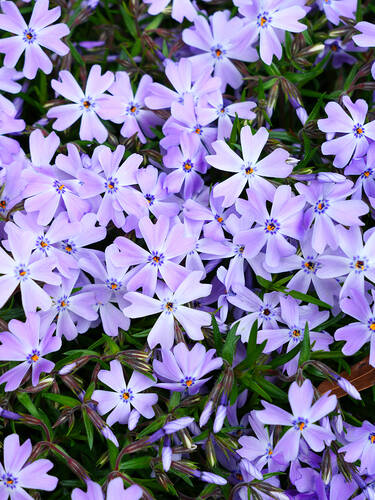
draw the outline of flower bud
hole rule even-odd
[[[128,422],[128,428],[130,431],[134,430],[137,424],[140,417],[140,413],[135,409],[134,409],[130,412]]]
[[[183,417],[169,422],[165,424],[163,428],[166,434],[171,434],[178,431],[183,429],[190,425],[193,421],[194,423],[194,418],[190,417]]]
[[[164,443],[162,451],[162,463],[164,471],[166,472],[170,469],[172,458],[172,450],[170,444],[170,438],[166,437],[164,441]]]
[[[199,424],[200,427],[202,427],[207,424],[208,421],[212,413],[213,409],[213,401],[211,400],[207,402],[204,408],[200,417]]]

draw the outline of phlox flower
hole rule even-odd
[[[192,63],[193,68],[193,78],[197,77],[203,67],[210,66],[214,75],[221,78],[221,90],[224,91],[228,83],[232,88],[237,88],[241,85],[243,80],[240,72],[231,61],[232,58],[243,61],[250,62],[256,61],[258,57],[256,50],[248,43],[243,28],[243,21],[237,17],[230,18],[230,11],[217,11],[210,18],[210,23],[203,16],[199,16],[194,19],[194,27],[185,29],[182,34],[183,41],[187,44],[204,52],[189,58]]]
[[[162,124],[162,120],[152,111],[145,109],[145,97],[148,93],[149,88],[152,83],[152,78],[148,75],[144,75],[140,80],[137,91],[134,96],[128,74],[121,71],[116,73],[114,83],[110,86],[109,91],[116,99],[118,110],[116,116],[112,116],[112,122],[123,124],[120,133],[123,137],[127,138],[136,134],[142,143],[146,143],[146,136],[151,137],[155,137],[151,129],[156,126]]]
[[[338,239],[337,226],[335,222],[348,226],[358,226],[363,225],[359,217],[367,213],[369,209],[366,203],[360,200],[346,199],[352,192],[353,183],[349,180],[340,183],[312,181],[307,185],[300,183],[296,183],[296,188],[305,198],[309,206],[305,213],[305,223],[308,228],[312,223],[312,238],[311,243],[314,250],[319,253],[323,252],[328,244],[333,251],[338,247]]]
[[[152,348],[159,344],[164,349],[171,349],[174,341],[175,318],[180,323],[190,338],[194,340],[199,340],[203,339],[202,327],[207,326],[211,324],[210,313],[185,306],[184,304],[209,295],[211,289],[211,285],[200,283],[201,271],[193,271],[184,279],[174,292],[161,284],[157,287],[156,292],[158,299],[147,296],[137,292],[128,292],[124,298],[131,304],[123,309],[124,314],[131,318],[137,318],[159,313],[160,314],[153,326],[148,336],[148,344]]]
[[[278,453],[282,461],[292,461],[296,459],[298,455],[300,444],[300,439],[303,438],[312,450],[316,452],[322,451],[327,443],[328,446],[335,437],[331,430],[320,426],[314,423],[321,419],[335,409],[337,402],[337,398],[326,393],[313,404],[314,390],[310,380],[306,379],[300,387],[295,381],[290,386],[288,393],[289,402],[292,410],[292,414],[270,403],[262,401],[265,410],[256,411],[256,416],[263,424],[280,425],[284,425],[290,427],[278,443]]]
[[[239,11],[245,18],[245,28],[249,41],[253,42],[259,38],[260,52],[260,57],[266,64],[271,65],[274,54],[279,59],[281,59],[282,53],[282,46],[280,40],[283,36],[285,31],[296,33],[306,30],[306,26],[298,21],[306,16],[306,10],[302,7],[305,3],[305,0],[256,0],[249,2],[246,0],[234,0],[234,4],[239,7]]]
[[[24,76],[29,79],[34,79],[39,68],[46,74],[51,73],[53,66],[52,62],[41,48],[44,47],[61,56],[66,55],[69,51],[69,47],[60,40],[69,34],[69,29],[66,24],[60,23],[50,26],[54,22],[61,16],[61,7],[56,7],[49,10],[49,0],[36,0],[34,7],[29,23],[25,22],[16,4],[12,1],[1,1],[1,7],[4,14],[0,14],[0,29],[16,34],[16,36],[2,39],[0,41],[0,52],[5,53],[4,66],[10,68],[14,67],[23,53],[25,52],[25,58],[23,70]]]
[[[337,25],[341,22],[340,17],[342,16],[353,19],[355,15],[357,4],[356,0],[317,0],[317,3],[320,9],[323,10],[328,20],[335,25]]]
[[[352,38],[354,42],[358,46],[367,48],[375,46],[375,24],[365,21],[361,21],[353,27],[358,30],[361,34],[354,35]],[[375,79],[375,63],[373,63],[371,70],[372,77]],[[354,2],[355,4],[355,0],[351,0]]]
[[[13,391],[19,387],[25,375],[31,370],[31,379],[33,387],[38,384],[41,372],[50,373],[54,367],[54,363],[44,358],[45,355],[59,350],[61,346],[61,339],[53,335],[56,325],[41,321],[41,316],[37,313],[29,313],[26,319],[25,323],[15,319],[11,320],[8,325],[9,332],[2,332],[1,336],[0,355],[0,361],[20,361],[20,363],[3,374],[0,378],[0,384],[6,383],[5,391]]]
[[[34,234],[30,231],[27,232],[23,231],[14,224],[9,222],[6,226],[6,231],[8,236],[8,240],[7,244],[12,254],[12,257],[0,248],[0,285],[0,308],[4,305],[17,287],[20,286],[22,304],[25,312],[35,311],[39,307],[43,310],[49,309],[51,305],[51,297],[35,282],[47,283],[57,285],[61,283],[61,278],[56,274],[52,272],[56,266],[54,258],[48,257],[37,260],[31,256],[35,243]]]
[[[75,79],[69,71],[64,70],[59,73],[60,80],[52,80],[51,83],[52,88],[66,99],[73,102],[73,104],[66,104],[59,106],[52,107],[47,114],[47,118],[57,118],[53,125],[54,129],[60,131],[65,130],[81,118],[81,122],[79,134],[81,139],[90,141],[96,139],[99,143],[103,143],[108,137],[108,132],[106,128],[99,118],[106,120],[116,118],[118,114],[118,104],[115,98],[105,93],[113,83],[114,75],[109,70],[102,75],[100,66],[96,64],[90,70],[87,80],[85,91],[84,93]]]
[[[375,366],[375,304],[370,309],[367,298],[360,290],[352,288],[348,293],[351,296],[343,298],[340,302],[340,309],[346,314],[358,320],[358,321],[347,325],[336,330],[335,335],[335,340],[340,341],[342,340],[346,342],[342,349],[343,355],[350,356],[356,353],[365,343],[370,342],[370,355],[369,362],[371,366]],[[372,291],[372,298],[375,299],[374,291]]]
[[[352,463],[360,459],[360,465],[359,474],[369,474],[371,475],[375,474],[375,426],[366,420],[365,420],[360,427],[349,426],[345,435],[346,439],[349,443],[339,449],[340,453],[345,453],[345,461]]]
[[[354,188],[352,198],[357,199],[362,199],[363,192],[367,195],[372,207],[375,207],[375,143],[371,143],[369,147],[366,156],[361,158],[352,160],[344,170],[345,175],[358,176]]]
[[[47,459],[40,459],[30,462],[28,462],[32,452],[32,445],[29,438],[21,445],[17,434],[12,434],[5,437],[3,445],[4,467],[0,462],[0,495],[2,500],[6,500],[9,498],[12,500],[29,500],[33,498],[26,492],[24,488],[35,490],[52,491],[56,488],[58,481],[56,477],[48,475],[48,471],[53,467],[53,463]]]
[[[155,415],[154,411],[152,407],[157,402],[158,396],[155,394],[143,393],[144,390],[156,384],[148,377],[138,372],[134,371],[127,384],[125,380],[122,366],[120,362],[114,359],[110,363],[110,370],[99,370],[98,377],[101,382],[110,387],[113,391],[99,390],[95,390],[92,395],[92,399],[98,402],[97,411],[102,415],[111,411],[105,422],[110,426],[117,422],[121,424],[128,424],[129,419],[134,419],[134,414],[139,417],[141,415],[149,419]],[[134,429],[135,425],[130,427]]]
[[[191,350],[182,342],[175,346],[172,350],[166,349],[161,349],[162,361],[155,359],[153,363],[153,368],[156,375],[161,382],[156,385],[172,391],[185,392],[190,395],[198,393],[202,385],[212,377],[202,378],[211,371],[219,369],[222,365],[222,358],[215,357],[215,349],[210,349],[207,353],[204,346],[199,343],[195,343]]]
[[[212,146],[216,154],[206,156],[206,161],[211,165],[221,170],[235,172],[233,176],[215,186],[213,192],[215,197],[219,197],[224,196],[223,206],[227,207],[233,205],[247,184],[250,188],[259,192],[267,199],[272,200],[276,189],[271,183],[262,177],[278,177],[283,178],[288,176],[292,170],[292,166],[285,163],[290,154],[283,149],[278,148],[262,160],[258,161],[260,155],[267,141],[269,133],[263,126],[253,135],[249,126],[246,126],[241,129],[241,144],[243,159],[239,156],[222,140],[214,142]]]
[[[349,116],[337,102],[330,102],[326,105],[325,111],[329,117],[317,121],[319,129],[326,133],[334,133],[345,134],[338,137],[324,142],[321,147],[322,153],[326,155],[335,155],[333,165],[339,168],[345,167],[348,164],[352,157],[356,158],[364,156],[368,149],[370,141],[375,139],[375,120],[370,122],[366,123],[366,118],[368,107],[366,101],[362,99],[358,99],[353,103],[349,96],[344,96],[341,100],[351,115]]]
[[[197,12],[191,1],[192,0],[172,0],[172,11],[171,15],[173,19],[174,19],[181,23],[183,21],[184,17],[190,21],[193,21],[197,14]],[[152,15],[156,15],[162,12],[169,4],[171,0],[144,0],[144,3],[151,5],[148,10],[148,13]]]
[[[109,481],[106,494],[105,497],[99,484],[89,480],[86,482],[87,486],[87,493],[78,488],[75,488],[72,493],[72,500],[137,500],[141,499],[143,492],[139,486],[134,484],[125,490],[124,487],[122,477],[118,477]]]

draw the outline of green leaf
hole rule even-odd
[[[299,366],[306,361],[310,360],[310,354],[311,350],[310,341],[309,329],[307,321],[306,322],[304,330],[304,335],[303,340],[301,344],[301,352],[299,360]]]
[[[118,449],[115,444],[111,441],[109,440],[105,440],[107,441],[109,456],[111,470],[114,470],[118,454]]]
[[[288,352],[284,354],[279,356],[267,364],[270,368],[274,369],[286,363],[292,359],[299,353],[301,349],[302,343],[300,343]]]
[[[85,63],[80,54],[75,47],[70,41],[71,40],[65,40],[65,43],[69,46],[70,52],[72,56],[79,65],[85,67]]]
[[[83,420],[87,436],[87,440],[89,447],[90,450],[92,450],[93,444],[93,426],[91,421],[88,416],[85,408],[83,408],[82,412]]]
[[[236,335],[236,332],[238,327],[238,323],[237,323],[230,329],[227,335],[225,343],[222,350],[221,355],[231,366],[232,364],[237,342],[238,342],[239,338],[240,337]]]
[[[263,378],[258,377],[257,376],[256,381],[260,387],[261,386],[266,392],[270,394],[270,396],[280,400],[287,401],[288,399],[287,393],[276,385]]]
[[[157,418],[137,435],[137,438],[141,438],[147,436],[161,428],[164,424],[166,420],[166,415],[164,415]]]
[[[69,396],[67,396],[59,394],[48,393],[44,393],[41,395],[45,398],[55,402],[59,403],[64,406],[71,407],[71,408],[76,407],[80,405],[80,401]]]
[[[271,397],[254,379],[250,374],[246,374],[246,376],[242,377],[241,376],[241,380],[247,388],[251,389],[254,392],[258,394],[265,399],[270,402],[272,402],[272,398]]]
[[[293,298],[317,305],[323,308],[330,309],[332,308],[332,306],[310,295],[301,293],[301,292],[294,290],[287,290],[284,292],[288,295],[292,296]]]
[[[214,314],[212,314],[212,322],[213,334],[214,342],[217,353],[217,355],[221,355],[222,348],[223,344],[223,339],[216,319]]]
[[[177,407],[179,405],[181,398],[181,393],[176,391],[174,393],[173,391],[168,404],[168,410],[170,411]]]
[[[124,1],[120,7],[120,11],[125,25],[132,37],[133,37],[136,41],[138,37],[137,35],[137,31],[134,18],[132,16],[128,8],[127,7],[125,2]]]
[[[229,143],[230,145],[237,142],[237,132],[239,124],[239,119],[237,113],[236,114],[233,124],[229,140]]]
[[[26,408],[31,415],[42,420],[43,420],[38,410],[35,406],[30,397],[27,393],[22,393],[20,392],[16,394],[17,396],[18,401]]]
[[[153,17],[151,22],[146,26],[145,30],[148,30],[157,29],[161,23],[164,17],[162,13],[161,13],[156,16]]]
[[[143,457],[139,457],[133,458],[125,462],[121,462],[120,469],[121,470],[129,470],[144,469],[149,467],[150,466],[150,462],[152,458],[151,456],[141,456]]]

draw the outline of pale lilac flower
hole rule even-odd
[[[306,379],[300,387],[295,381],[290,386],[288,394],[289,401],[293,413],[291,414],[280,408],[265,401],[262,402],[265,409],[256,412],[256,416],[263,424],[280,425],[284,425],[290,427],[278,443],[278,452],[284,461],[292,461],[297,458],[300,444],[301,437],[305,440],[311,449],[316,452],[322,451],[326,444],[330,444],[335,437],[329,428],[319,426],[314,423],[327,415],[335,409],[337,402],[337,398],[326,393],[313,404],[314,390],[310,380]]]
[[[357,6],[357,0],[317,0],[317,3],[320,9],[323,10],[328,20],[335,25],[338,25],[341,21],[340,17],[346,17],[351,19],[355,18],[355,14]]]
[[[32,497],[26,492],[24,488],[35,490],[52,491],[56,488],[58,481],[56,477],[48,475],[48,471],[53,467],[53,463],[49,460],[45,459],[40,459],[30,462],[28,462],[32,452],[32,445],[29,438],[21,446],[18,434],[12,434],[5,437],[3,446],[4,466],[0,463],[0,496],[2,500],[6,500],[10,497],[11,500],[31,499]]]
[[[98,412],[102,415],[111,411],[105,422],[110,426],[117,422],[124,424],[128,424],[129,416],[133,408],[141,415],[149,419],[155,415],[152,406],[156,404],[158,398],[157,394],[143,393],[144,390],[156,384],[148,377],[138,372],[134,371],[127,384],[125,380],[122,366],[120,362],[114,359],[110,363],[110,370],[103,370],[99,371],[98,376],[99,380],[112,389],[112,391],[99,390],[95,390],[92,395],[92,399],[98,402]]]
[[[121,476],[111,480],[108,484],[106,496],[105,497],[99,484],[89,480],[86,482],[87,486],[87,493],[84,492],[78,488],[73,489],[71,500],[76,500],[137,500],[141,499],[143,492],[139,486],[134,484],[128,488],[124,489],[123,481]]]
[[[49,110],[47,114],[47,118],[57,118],[53,125],[54,130],[62,131],[66,129],[81,118],[81,122],[79,135],[81,139],[91,141],[95,138],[99,143],[103,143],[108,137],[108,132],[106,128],[99,118],[104,119],[114,119],[118,114],[118,104],[115,98],[105,93],[113,83],[114,75],[109,70],[102,75],[100,65],[93,65],[87,79],[86,87],[84,93],[75,79],[69,71],[64,70],[59,73],[60,80],[52,80],[51,85],[55,91],[66,99],[73,102],[75,104],[66,104],[54,107]]]
[[[360,460],[359,474],[375,474],[375,426],[366,420],[365,420],[360,427],[349,426],[345,435],[345,438],[349,443],[339,449],[339,452],[345,453],[345,461],[352,463]]]
[[[13,391],[19,387],[25,375],[31,370],[31,379],[33,387],[38,384],[41,372],[50,373],[54,367],[54,363],[44,358],[45,355],[59,350],[61,346],[61,339],[53,335],[56,325],[42,322],[39,313],[29,313],[25,323],[15,319],[10,320],[8,327],[10,332],[2,332],[1,336],[0,355],[0,361],[20,361],[20,363],[3,374],[0,378],[0,384],[6,383],[5,391]]]
[[[208,372],[219,369],[222,364],[222,360],[219,356],[214,358],[215,353],[215,349],[206,350],[202,344],[196,343],[191,350],[182,342],[174,346],[173,350],[161,349],[162,361],[155,359],[153,363],[153,367],[154,371],[161,383],[157,383],[157,387],[161,387],[172,391],[185,392],[188,394],[196,394],[204,383],[212,377],[203,378]]]
[[[364,294],[357,289],[353,289],[349,292],[350,296],[343,298],[340,302],[340,309],[346,314],[358,320],[358,322],[351,323],[335,331],[335,340],[340,341],[342,340],[346,342],[342,349],[343,355],[348,356],[355,354],[365,343],[370,342],[370,357],[369,362],[371,366],[375,366],[375,304],[371,309]],[[374,290],[372,290],[372,295],[374,300]]]
[[[194,340],[199,340],[203,339],[202,327],[207,326],[211,324],[210,313],[185,306],[184,304],[209,295],[211,289],[211,285],[200,283],[201,271],[193,271],[184,279],[174,292],[161,284],[157,287],[156,291],[158,299],[153,298],[137,292],[130,292],[125,295],[125,300],[131,304],[123,309],[124,314],[131,318],[136,318],[143,317],[154,314],[161,313],[152,328],[148,336],[148,344],[152,348],[159,344],[164,349],[171,349],[174,342],[174,337],[175,319],[180,323],[189,337]]]
[[[151,296],[154,294],[159,273],[169,287],[174,290],[188,274],[188,270],[178,264],[194,246],[194,240],[186,234],[184,225],[178,221],[173,225],[172,220],[163,214],[154,225],[148,217],[143,217],[139,222],[139,229],[149,249],[148,251],[139,246],[129,239],[124,237],[115,238],[115,244],[120,249],[120,253],[113,257],[113,264],[118,267],[127,267],[135,265],[136,267],[127,285],[129,291],[134,291],[141,287],[144,293]]]
[[[260,38],[260,57],[266,64],[271,65],[274,54],[279,59],[281,59],[282,53],[282,47],[279,36],[281,32],[286,31],[294,33],[298,33],[306,30],[306,26],[298,21],[306,16],[306,12],[304,8],[305,0],[295,0],[292,2],[283,0],[279,1],[269,0],[255,0],[250,3],[246,0],[234,0],[234,4],[239,7],[239,11],[245,18],[245,27],[247,36],[250,43]]]
[[[191,0],[172,0],[172,18],[176,20],[181,23],[183,21],[184,17],[190,21],[193,21],[197,14],[196,8],[192,4]],[[151,4],[147,12],[152,15],[156,15],[162,12],[169,4],[171,0],[144,0],[144,3]]]
[[[369,147],[366,156],[358,159],[353,159],[345,169],[344,173],[347,175],[358,176],[356,180],[352,197],[354,199],[362,199],[364,191],[367,196],[373,208],[375,207],[375,143],[371,143]]]
[[[61,56],[66,55],[69,51],[69,47],[62,42],[61,38],[69,34],[69,29],[66,24],[60,23],[50,26],[54,22],[61,16],[61,7],[56,7],[48,11],[50,0],[36,0],[29,24],[25,22],[15,2],[11,1],[2,1],[1,4],[3,14],[0,14],[0,28],[15,34],[17,36],[0,39],[0,52],[5,53],[4,66],[10,68],[14,67],[23,53],[25,51],[25,60],[23,70],[25,77],[29,79],[34,79],[39,68],[46,74],[51,73],[53,66],[52,62],[41,48],[41,46],[46,48]]]
[[[333,183],[313,181],[307,185],[300,183],[296,183],[296,189],[303,195],[310,206],[305,213],[305,223],[308,228],[313,222],[312,231],[312,247],[317,253],[322,253],[328,244],[333,251],[338,247],[338,239],[337,226],[334,222],[347,226],[358,226],[363,225],[359,217],[367,213],[369,209],[365,202],[358,200],[347,200],[346,198],[352,194],[352,189],[353,185],[352,181],[348,180],[340,183]]]
[[[51,271],[56,267],[54,258],[48,257],[36,260],[31,256],[35,243],[33,232],[27,232],[23,231],[13,224],[9,222],[6,226],[8,238],[8,246],[12,253],[12,257],[0,248],[0,287],[0,308],[4,305],[16,288],[20,285],[22,304],[25,312],[35,311],[39,307],[43,310],[51,308],[51,297],[46,293],[35,281],[57,285],[61,282],[61,278]]]
[[[117,114],[110,119],[116,123],[123,124],[120,133],[123,137],[128,138],[136,134],[142,143],[146,143],[146,137],[153,137],[155,136],[151,129],[164,123],[156,114],[149,110],[145,109],[145,97],[149,91],[149,87],[152,83],[152,78],[148,75],[144,75],[139,82],[137,91],[134,96],[128,73],[121,71],[116,73],[114,83],[110,86],[109,91],[116,99],[117,105]]]
[[[375,120],[365,124],[368,107],[366,101],[362,99],[358,99],[353,103],[349,96],[344,96],[341,100],[351,115],[349,116],[337,102],[329,102],[324,109],[328,116],[327,118],[318,120],[318,126],[321,131],[328,133],[337,133],[344,134],[339,137],[329,140],[323,143],[321,149],[323,154],[328,155],[335,155],[333,165],[339,168],[345,167],[348,164],[352,157],[356,158],[364,156],[368,149],[370,141],[375,139]]]
[[[375,24],[365,21],[361,21],[354,26],[357,30],[361,32],[361,33],[353,36],[352,39],[358,46],[367,48],[375,46]],[[375,65],[373,62],[371,70],[372,77],[375,79]],[[351,0],[356,4],[355,0]]]
[[[249,126],[246,126],[241,129],[241,143],[243,159],[239,156],[222,140],[214,142],[212,146],[216,154],[212,155],[206,156],[206,161],[211,165],[218,169],[226,171],[235,172],[231,177],[215,186],[213,192],[215,197],[219,197],[224,196],[223,206],[226,207],[233,205],[247,184],[253,190],[257,191],[267,199],[272,200],[276,190],[275,186],[262,177],[278,177],[283,178],[288,176],[292,170],[292,166],[285,163],[290,154],[284,149],[278,148],[266,157],[259,161],[259,157],[267,141],[269,133],[263,126],[253,135]]]
[[[232,58],[248,62],[256,61],[258,57],[256,50],[249,43],[243,29],[243,21],[237,17],[230,18],[230,11],[217,11],[210,18],[210,24],[203,16],[199,16],[194,19],[194,27],[185,29],[182,34],[183,42],[204,52],[189,58],[192,63],[193,69],[193,78],[196,79],[200,72],[202,67],[211,67],[214,75],[221,78],[221,90],[224,91],[228,83],[232,88],[239,88],[243,80],[241,74],[231,61]]]

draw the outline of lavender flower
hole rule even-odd
[[[290,386],[288,394],[289,402],[293,413],[291,414],[272,404],[262,401],[265,410],[256,411],[256,416],[263,424],[280,425],[285,425],[290,427],[278,443],[279,454],[284,461],[291,461],[297,459],[301,437],[305,440],[311,449],[315,451],[323,451],[325,444],[330,444],[334,437],[334,435],[330,429],[319,426],[314,423],[333,411],[337,403],[337,398],[326,393],[313,404],[314,391],[311,381],[306,379],[300,387],[295,381]]]
[[[353,19],[355,17],[355,13],[357,5],[356,0],[345,0],[344,2],[340,0],[318,0],[317,2],[320,9],[323,10],[328,20],[335,25],[337,25],[341,22],[340,17],[342,16]]]
[[[66,24],[60,23],[50,26],[54,22],[61,16],[61,7],[56,7],[48,11],[50,0],[36,0],[29,24],[26,24],[18,8],[14,2],[8,1],[1,2],[3,14],[0,15],[0,29],[16,34],[16,36],[3,39],[0,40],[0,52],[5,53],[4,66],[10,68],[14,67],[23,53],[25,51],[25,57],[23,73],[27,79],[34,79],[39,68],[46,74],[51,73],[53,66],[52,62],[41,48],[41,46],[46,48],[61,56],[66,55],[69,51],[69,47],[62,42],[61,38],[69,34],[69,29]]]
[[[4,450],[4,467],[0,462],[0,494],[2,499],[7,500],[10,496],[11,500],[32,498],[25,490],[24,488],[35,490],[52,491],[56,488],[58,481],[56,477],[46,474],[53,467],[53,463],[49,460],[45,459],[38,459],[26,465],[32,451],[31,439],[27,439],[21,446],[18,434],[12,434],[5,437],[3,446]]]
[[[361,21],[354,26],[360,33],[352,37],[353,41],[360,47],[364,47],[367,48],[375,46],[375,24],[365,21]],[[375,65],[373,62],[371,69],[371,73],[373,78],[375,79]],[[355,0],[351,0],[355,4]]]
[[[215,354],[215,350],[211,349],[207,352],[203,345],[198,343],[194,344],[193,348],[190,351],[185,344],[181,342],[174,347],[172,351],[165,349],[161,349],[162,361],[154,360],[153,367],[155,373],[161,382],[156,386],[175,391],[181,392],[185,391],[189,394],[196,394],[204,383],[212,377],[202,378],[209,372],[220,368],[223,360],[219,357],[212,359]]]
[[[9,322],[9,332],[3,332],[1,336],[0,355],[0,361],[21,361],[21,363],[4,373],[0,378],[0,384],[6,382],[5,391],[13,391],[19,387],[23,378],[31,368],[32,372],[31,377],[33,387],[38,384],[40,375],[43,372],[48,373],[52,371],[54,363],[44,358],[45,355],[59,350],[61,346],[61,339],[53,336],[55,325],[51,325],[45,322],[43,323],[38,313],[30,313],[24,323],[14,319]]]
[[[359,474],[375,474],[375,426],[366,420],[365,420],[360,427],[356,427],[350,426],[345,436],[346,440],[350,442],[338,450],[345,454],[345,460],[352,463],[360,459],[360,465]]]
[[[172,18],[176,20],[181,23],[185,16],[189,21],[193,21],[197,14],[197,12],[190,0],[172,0]],[[148,13],[152,15],[156,15],[163,11],[167,7],[171,0],[144,0],[144,3],[151,5],[148,10]]]
[[[117,422],[124,424],[128,423],[132,407],[134,407],[135,411],[147,418],[152,418],[155,414],[152,406],[156,403],[158,398],[156,394],[143,393],[144,390],[155,385],[151,379],[137,372],[134,371],[127,384],[125,380],[121,363],[116,360],[110,361],[110,370],[103,370],[99,371],[98,377],[101,382],[110,387],[113,391],[96,390],[93,392],[92,399],[98,402],[98,413],[105,414],[111,411],[106,421],[109,426]]]
[[[80,488],[75,488],[72,493],[72,500],[104,500],[104,498],[107,500],[137,500],[141,499],[143,492],[141,488],[135,484],[126,489],[124,489],[123,481],[121,477],[113,478],[108,484],[106,498],[99,484],[89,480],[87,482],[87,493],[83,492]]]

